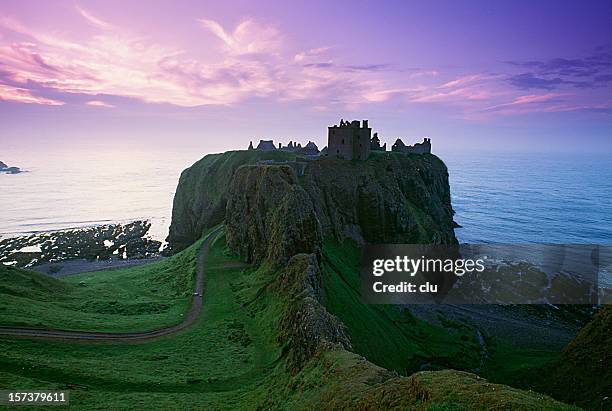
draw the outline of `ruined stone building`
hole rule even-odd
[[[319,154],[320,151],[315,143],[311,141],[309,141],[300,151],[301,154],[313,156]]]
[[[371,151],[386,151],[386,142],[385,144],[381,146],[380,144],[380,140],[377,132],[375,132],[372,138],[370,143],[370,147]]]
[[[341,120],[340,124],[328,128],[328,155],[349,160],[355,159],[362,160],[366,160],[370,154],[371,129],[368,125],[368,120],[363,120],[361,125],[359,121],[345,122]]]
[[[260,140],[260,141],[256,149],[258,150],[265,151],[272,151],[276,149],[275,144],[274,146],[273,140]]]
[[[430,138],[424,138],[423,143],[415,143],[414,145],[408,146],[405,145],[399,137],[392,147],[392,151],[404,153],[409,154],[431,154],[431,142]]]
[[[297,142],[291,141],[285,147],[279,142],[277,147],[272,140],[261,140],[255,149],[251,140],[248,150],[273,151],[277,150],[299,154],[311,160],[320,156],[331,156],[348,160],[367,160],[373,150],[385,152],[388,144],[382,144],[377,132],[372,135],[372,130],[368,124],[368,120],[345,122],[342,118],[339,125],[328,127],[328,145],[320,152],[315,142],[310,141],[304,146]],[[431,154],[431,138],[424,138],[423,142],[408,146],[404,144],[399,137],[390,149],[394,152],[409,154]]]
[[[248,150],[272,151],[276,150],[295,153],[300,154],[307,156],[317,156],[320,152],[317,146],[314,142],[310,141],[304,146],[301,145],[301,143],[290,141],[288,145],[284,146],[280,143],[278,143],[278,147],[275,146],[273,140],[261,140],[255,149],[253,146],[252,141],[249,143]]]

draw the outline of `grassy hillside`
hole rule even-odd
[[[346,324],[355,351],[382,367],[407,375],[426,367],[433,368],[476,369],[479,363],[479,345],[474,331],[468,328],[460,327],[445,329],[431,325],[413,317],[408,309],[403,309],[397,306],[377,305],[367,305],[360,302],[360,283],[359,274],[360,249],[348,240],[342,245],[329,241],[324,245],[323,258],[323,268],[325,292],[325,305],[330,312],[340,318]]]
[[[196,258],[201,242],[197,242],[183,252],[167,259],[151,264],[123,269],[111,270],[79,274],[56,279],[34,272],[0,265],[0,325],[94,331],[142,331],[156,329],[179,323],[190,304],[194,278]]]
[[[612,306],[606,304],[581,331],[571,343],[567,345],[558,361],[552,366],[542,371],[548,377],[539,384],[539,388],[569,402],[593,409],[612,409],[612,369],[610,365],[612,361]]]
[[[292,372],[288,366],[286,353],[291,342],[279,337],[280,319],[293,302],[275,282],[280,274],[264,265],[256,270],[241,263],[228,252],[223,236],[211,245],[205,266],[206,284],[202,314],[194,326],[179,333],[152,341],[136,344],[84,343],[0,338],[0,388],[71,389],[71,404],[79,409],[323,409],[350,407],[368,409],[390,406],[420,409],[490,409],[504,406],[516,409],[570,409],[544,396],[489,383],[470,374],[452,371],[421,373],[408,379],[395,378],[392,373],[366,361],[360,356],[341,349],[328,349],[314,356],[300,372]],[[179,260],[166,260],[172,264],[178,264]],[[190,259],[189,267],[194,268],[196,264]],[[50,282],[61,288],[62,283]],[[70,291],[74,284],[65,286]]]
[[[359,271],[360,251],[354,242],[346,241],[341,245],[328,240],[323,247],[323,281],[325,289],[325,306],[333,314],[339,317],[347,327],[354,351],[378,365],[406,376],[423,369],[436,370],[449,368],[475,372],[492,381],[522,388],[541,386],[539,382],[543,368],[549,367],[561,358],[561,352],[537,348],[519,347],[507,341],[485,335],[482,345],[473,326],[439,316],[440,325],[433,325],[413,317],[409,308],[384,305],[368,305],[361,303]]]

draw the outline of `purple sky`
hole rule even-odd
[[[313,1],[306,2],[202,1],[77,1],[4,1],[0,6],[0,148],[125,146],[137,149],[177,146],[212,151],[246,147],[250,139],[313,140],[323,147],[327,127],[342,119],[367,118],[384,140],[390,143],[400,136],[408,143],[430,135],[435,151],[468,150],[475,146],[488,150],[583,151],[612,152],[612,1],[411,2]]]

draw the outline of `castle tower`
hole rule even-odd
[[[361,125],[359,121],[345,122],[341,120],[340,125],[335,125],[328,128],[328,155],[348,160],[356,159],[361,160],[366,160],[370,154],[371,129],[368,125],[368,120],[363,120]]]

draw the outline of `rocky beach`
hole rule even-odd
[[[138,264],[159,258],[162,242],[151,238],[148,233],[151,226],[150,222],[145,219],[124,224],[119,223],[83,228],[78,228],[13,237],[0,238],[0,263],[11,266],[32,268],[53,275],[64,275],[70,273],[96,270]]]

